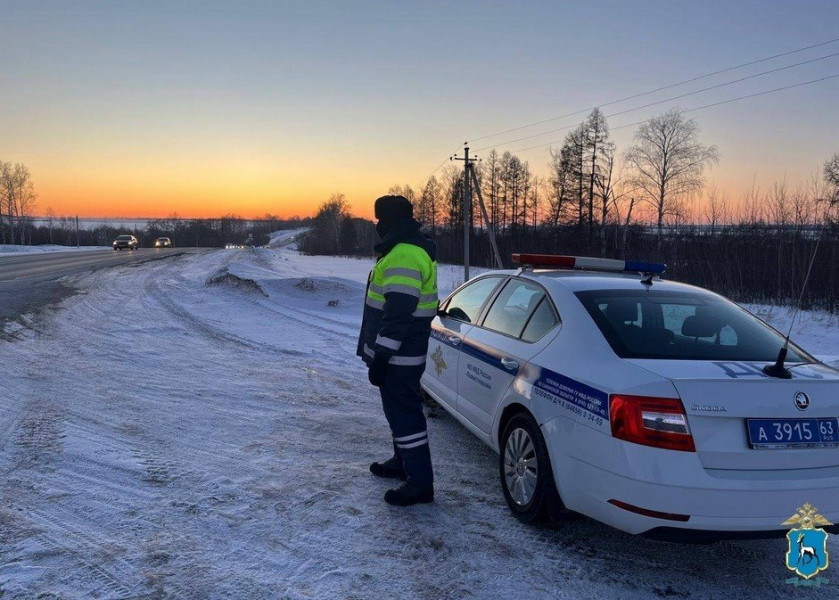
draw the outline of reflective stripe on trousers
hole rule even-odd
[[[420,356],[392,356],[387,364],[398,366],[418,366],[426,364],[426,355]],[[374,359],[375,357],[375,351],[366,344],[364,344],[363,351],[369,358]]]

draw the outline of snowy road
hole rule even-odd
[[[20,317],[21,313],[35,311],[70,294],[72,290],[62,284],[60,279],[65,276],[135,262],[147,262],[189,253],[206,251],[202,249],[182,249],[176,250],[144,249],[122,252],[115,252],[109,248],[85,247],[84,251],[64,251],[22,252],[15,254],[0,254],[0,328],[4,325],[3,320]]]
[[[401,598],[836,598],[836,584],[814,590],[786,585],[785,540],[685,546],[645,541],[582,518],[555,528],[522,526],[508,514],[497,481],[495,455],[444,413],[429,424],[437,481],[435,504],[398,510],[380,500],[388,484],[369,475],[366,465],[390,452],[389,434],[378,401],[354,352],[368,261],[303,257],[287,249],[214,252],[72,276],[69,283],[83,292],[64,301],[61,310],[3,330],[0,343],[0,598]],[[835,323],[822,351],[839,356]],[[441,270],[441,288],[452,289],[459,270]],[[839,544],[831,537],[830,550],[839,558]]]

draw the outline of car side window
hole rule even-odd
[[[508,282],[504,289],[500,292],[486,316],[483,323],[483,327],[501,333],[515,337],[519,337],[532,314],[546,293],[540,286],[521,280],[512,279]]]
[[[559,323],[559,319],[554,310],[549,300],[545,297],[541,301],[528,322],[522,335],[523,340],[529,342],[534,342],[539,340]]]
[[[469,323],[474,323],[480,315],[482,308],[502,279],[501,277],[485,277],[471,283],[459,291],[450,299],[446,308],[446,314],[451,318]]]

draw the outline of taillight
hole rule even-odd
[[[695,452],[695,447],[682,403],[679,399],[662,398],[622,395],[611,395],[610,400],[610,415],[612,435],[616,438],[648,446],[682,451]]]

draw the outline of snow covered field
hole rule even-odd
[[[381,498],[389,483],[370,476],[367,464],[390,455],[390,438],[377,396],[354,352],[369,261],[301,256],[289,248],[218,251],[105,270],[71,279],[81,293],[64,301],[61,310],[36,321],[6,327],[0,339],[0,599],[37,598],[430,598],[836,598],[835,574],[829,586],[810,589],[788,586],[784,540],[685,546],[641,540],[583,518],[554,527],[521,526],[507,511],[497,479],[496,456],[443,411],[429,426],[437,482],[436,503],[407,509],[390,508]],[[792,337],[818,354],[839,357],[839,326],[824,316],[803,314]],[[440,267],[441,294],[459,284],[461,268]],[[839,558],[839,544],[833,536],[829,549]],[[786,310],[769,315],[783,324]]]

